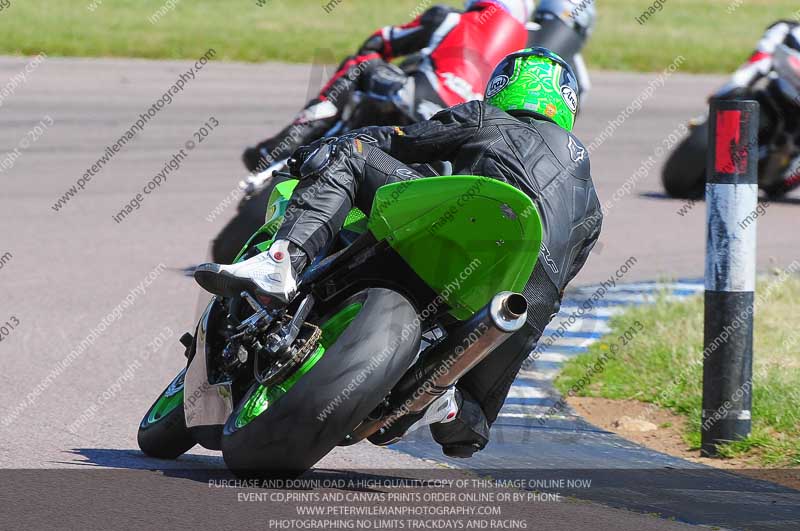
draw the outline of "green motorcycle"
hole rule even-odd
[[[350,445],[383,433],[404,416],[421,412],[526,322],[527,301],[520,295],[535,266],[542,237],[542,222],[533,202],[524,193],[501,181],[477,176],[447,176],[392,183],[378,190],[369,216],[354,208],[334,242],[301,274],[297,297],[286,307],[267,307],[246,292],[231,298],[216,297],[209,303],[193,335],[183,335],[188,363],[146,413],[139,427],[138,442],[144,454],[160,458],[176,458],[196,444],[222,452],[227,466],[240,476],[298,474],[308,469],[338,445]],[[265,225],[250,238],[236,260],[244,260],[268,249],[280,224],[297,181],[290,180],[277,185],[270,198]]]

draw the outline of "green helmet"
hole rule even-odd
[[[520,50],[505,57],[494,70],[486,89],[485,98],[486,102],[505,111],[532,115],[555,123],[568,131],[572,131],[578,109],[578,84],[572,68],[560,56],[545,48],[538,47]]]

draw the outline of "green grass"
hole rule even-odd
[[[418,3],[414,0],[397,0],[379,3],[372,0],[344,0],[329,13],[324,12],[322,0],[267,0],[263,8],[253,0],[182,0],[154,25],[148,20],[167,0],[94,0],[103,2],[92,13],[86,8],[93,0],[38,0],[34,2],[12,0],[12,8],[0,16],[3,28],[0,32],[0,53],[33,54],[43,50],[50,55],[69,56],[111,56],[157,58],[197,58],[212,46],[218,53],[216,59],[258,62],[269,60],[300,62],[322,61],[339,62],[344,55],[351,53],[377,28],[398,21],[407,22]]]
[[[749,57],[766,27],[778,20],[793,18],[800,7],[794,0],[743,0],[740,7],[728,15],[727,9],[738,0],[665,0],[663,9],[641,25],[636,20],[648,6],[654,3],[650,0],[601,0],[597,3],[599,14],[597,37],[590,42],[587,57],[588,65],[614,70],[659,71],[671,64],[679,54],[687,59],[680,72],[713,72],[730,73]]]
[[[328,13],[322,7],[329,2],[321,0],[266,0],[264,7],[259,7],[256,0],[179,0],[175,8],[153,25],[147,19],[168,0],[11,0],[11,6],[0,13],[0,54],[34,54],[42,51],[52,56],[104,56],[162,58],[197,58],[211,46],[218,52],[217,59],[257,62],[271,60],[302,62],[337,62],[344,55],[353,52],[373,30],[383,25],[408,21],[415,10],[428,5],[427,0],[397,0],[379,3],[373,0],[343,0]],[[617,70],[660,71],[681,54],[687,59],[681,71],[698,72],[730,72],[745,60],[766,26],[777,19],[790,18],[799,8],[794,0],[747,0],[731,15],[725,11],[735,0],[667,0],[662,10],[641,26],[635,19],[653,2],[646,0],[598,0],[599,23],[587,51],[589,65],[594,68]],[[444,0],[436,3],[459,5],[463,2]],[[87,8],[92,2],[100,2],[93,12]]]
[[[608,353],[620,334],[639,321],[643,326],[642,330],[607,363],[604,369],[590,378],[590,382],[575,394],[613,399],[633,399],[667,408],[687,417],[686,441],[694,449],[699,448],[701,417],[703,331],[703,302],[701,296],[678,302],[666,300],[662,295],[654,304],[632,308],[611,320],[612,332],[590,348],[588,352],[570,361],[555,383],[560,392],[565,393],[587,374],[600,356]],[[754,461],[767,466],[800,466],[800,331],[797,327],[797,302],[800,298],[800,278],[791,277],[781,280],[766,280],[759,283],[757,295],[763,302],[756,305],[754,351],[753,406],[753,429],[751,438],[722,447],[723,457],[752,457]]]

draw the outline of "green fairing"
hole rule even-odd
[[[158,422],[165,417],[178,406],[182,406],[183,402],[185,369],[176,376],[176,377],[167,389],[162,394],[151,409],[149,415],[143,420],[142,425],[144,427]]]
[[[164,394],[159,398],[156,405],[152,409],[147,419],[147,424],[153,424],[159,421],[172,411],[175,408],[183,403],[183,388],[178,393],[168,396]]]
[[[524,193],[505,183],[491,178],[471,176],[446,176],[394,183],[380,188],[376,194],[368,227],[377,239],[385,239],[425,282],[441,296],[451,308],[452,315],[460,320],[467,319],[487,304],[496,293],[507,290],[521,292],[531,275],[537,259],[542,237],[542,224],[534,204]]]
[[[360,233],[368,228],[378,240],[385,239],[428,285],[438,293],[450,308],[453,316],[461,320],[467,319],[484,306],[500,291],[522,291],[535,266],[542,239],[542,226],[538,211],[530,198],[512,186],[491,178],[472,176],[448,176],[405,181],[387,185],[379,189],[373,203],[372,213],[365,226],[365,217],[358,208],[350,211],[344,228]],[[250,240],[263,233],[273,236],[283,218],[289,198],[298,181],[292,180],[279,184],[271,195],[267,222]],[[259,251],[266,251],[271,244],[270,240],[257,244]]]

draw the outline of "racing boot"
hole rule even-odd
[[[251,292],[264,301],[274,299],[285,304],[291,301],[295,294],[297,286],[296,279],[298,272],[302,271],[307,259],[302,251],[286,240],[276,240],[268,250],[242,262],[229,265],[210,263],[203,264],[197,267],[194,273],[194,278],[201,287],[212,294],[228,297],[234,296],[243,291]]]
[[[458,390],[458,413],[446,423],[431,424],[430,430],[434,440],[441,445],[445,456],[458,458],[469,458],[477,451],[482,450],[489,441],[489,424],[480,404],[465,391]]]
[[[459,407],[460,393],[455,387],[451,387],[433,402],[422,412],[414,414],[408,414],[400,418],[390,426],[370,436],[368,440],[374,444],[382,446],[388,445],[398,441],[405,435],[425,426],[441,423],[449,423],[457,416]]]

